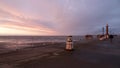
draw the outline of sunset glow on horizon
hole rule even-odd
[[[107,22],[111,28],[112,26],[111,31],[114,31],[114,33],[120,32],[119,29],[120,27],[117,25],[120,25],[120,5],[120,1],[116,0],[94,0],[89,1],[89,0],[49,0],[1,0],[0,5],[0,35],[80,35],[97,33],[101,33],[101,28],[105,26]]]
[[[36,21],[35,23],[31,21],[37,19],[35,16],[35,19],[32,15],[31,17],[16,11],[15,9],[11,8],[10,7],[6,5],[0,4],[0,11],[2,11],[0,14],[1,15],[3,16],[0,16],[0,35],[54,35],[58,33],[53,30],[39,24],[36,24]],[[3,11],[4,14],[2,14]]]

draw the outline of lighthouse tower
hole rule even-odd
[[[104,36],[104,26],[102,29],[103,34]]]
[[[110,38],[109,37],[109,27],[107,23],[106,28],[106,39]]]

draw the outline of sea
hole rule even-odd
[[[7,49],[8,50],[14,50],[18,49],[32,46],[37,46],[32,44],[34,43],[40,43],[55,42],[66,42],[67,36],[0,36],[0,50],[1,52]],[[79,41],[84,39],[84,36],[73,36],[73,41]]]

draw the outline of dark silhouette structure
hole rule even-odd
[[[107,23],[106,28],[106,39],[110,38],[109,37],[109,27]]]
[[[93,36],[91,35],[85,35],[85,38],[88,39],[86,40],[93,39]]]
[[[104,27],[102,28],[103,34],[104,36]]]
[[[110,42],[112,43],[112,41],[114,37],[113,35],[109,35]]]

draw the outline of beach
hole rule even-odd
[[[66,41],[64,42],[55,42],[53,43],[51,42],[43,44],[41,43],[37,43],[33,44],[38,46],[34,46],[25,48],[12,51],[6,52],[0,54],[0,68],[120,68],[120,39],[119,37],[115,37],[113,40],[112,44],[110,41],[110,40],[99,41],[98,39],[86,40],[83,41],[85,42],[80,42],[83,40],[75,41],[74,42],[74,51],[66,51],[65,49]],[[41,46],[42,45],[44,46]]]

